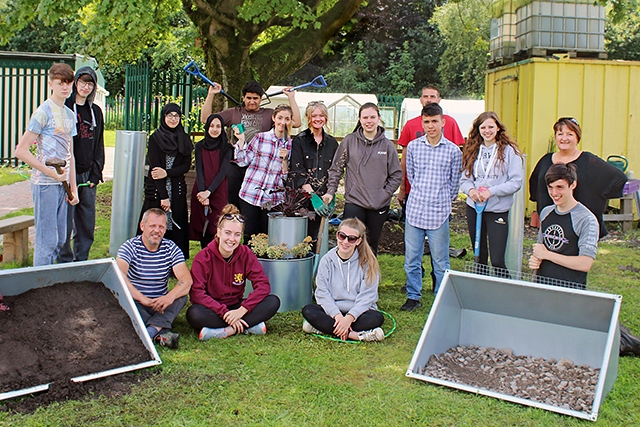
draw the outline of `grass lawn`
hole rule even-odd
[[[615,387],[604,401],[596,424],[546,411],[432,385],[404,377],[434,298],[427,293],[423,298],[423,307],[411,314],[398,310],[405,298],[398,290],[405,281],[402,256],[381,255],[382,279],[380,289],[379,307],[397,319],[396,332],[381,343],[344,344],[307,335],[301,331],[302,315],[297,312],[278,314],[269,322],[267,336],[235,336],[228,339],[200,342],[185,320],[184,311],[177,320],[174,329],[182,335],[179,350],[158,349],[163,362],[160,375],[133,387],[130,394],[53,404],[28,415],[0,412],[0,426],[216,426],[220,425],[251,426],[612,426],[638,425],[640,410],[637,400],[640,393],[640,358],[621,358]],[[637,248],[640,235],[636,230],[619,241],[602,243],[590,279],[590,285],[624,295],[620,320],[633,331],[640,332],[640,291],[637,286],[640,266],[640,253]],[[92,259],[108,256],[110,206],[100,206],[97,239],[91,253]],[[467,260],[452,260],[452,269],[462,269],[465,262],[473,259],[467,235],[453,234],[453,246],[468,248]],[[110,191],[111,183],[98,186],[102,196]],[[193,244],[192,254],[196,253],[198,245]],[[618,266],[633,266],[622,271]]]
[[[17,182],[26,180],[28,178],[21,176],[18,172],[18,168],[14,167],[6,166],[0,166],[0,186],[8,185]]]
[[[115,147],[116,131],[114,130],[104,130],[104,146],[107,147]]]

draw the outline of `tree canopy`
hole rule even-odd
[[[245,81],[258,79],[265,87],[282,79],[301,67],[323,49],[328,40],[353,16],[364,0],[181,0],[55,0],[6,0],[0,3],[0,44],[6,44],[14,34],[37,19],[50,26],[69,16],[76,16],[85,26],[84,38],[87,42],[86,52],[104,63],[135,62],[144,50],[170,34],[178,11],[182,8],[197,30],[199,45],[203,49],[206,73],[210,79],[220,82],[228,92],[237,95]],[[171,44],[164,44],[165,48],[170,49]],[[185,63],[192,58],[185,58]]]

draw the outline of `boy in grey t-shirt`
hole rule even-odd
[[[535,270],[538,277],[555,279],[582,284],[586,288],[587,274],[591,267],[596,256],[599,228],[597,220],[591,212],[574,198],[573,191],[577,184],[576,166],[572,164],[554,164],[549,169],[545,177],[549,193],[554,202],[554,206],[548,206],[543,209],[540,216],[541,224],[537,242],[534,246],[534,251],[529,261],[529,267]]]
[[[78,203],[75,167],[72,145],[76,130],[74,113],[64,103],[71,92],[75,74],[69,65],[57,62],[48,71],[48,84],[51,95],[33,114],[26,130],[22,136],[15,151],[15,156],[32,167],[31,182],[34,211],[36,237],[34,253],[34,266],[53,264],[66,239],[67,219],[67,203],[74,205]],[[62,174],[58,174],[54,167],[46,166],[47,161],[55,160],[65,160],[65,166]],[[69,200],[62,185],[62,181],[67,181],[74,197]],[[37,144],[36,155],[32,154],[29,149],[34,142]]]

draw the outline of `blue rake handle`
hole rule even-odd
[[[214,83],[203,74],[202,74],[194,60],[192,61],[182,69],[187,73],[196,77],[198,77],[211,86],[215,86]],[[221,88],[220,93],[228,99],[235,103],[237,105],[242,105],[238,101]]]
[[[474,202],[476,214],[476,227],[474,247],[474,260],[476,263],[479,261],[480,251],[480,240],[482,220],[482,214],[486,208],[487,202],[481,203],[476,202],[475,204]]]
[[[316,77],[316,78],[309,82],[292,88],[292,90],[296,90],[307,87],[315,87],[320,88],[328,86],[325,80],[322,75],[320,75]],[[280,91],[270,94],[265,95],[269,97],[277,95],[284,93],[284,91]]]

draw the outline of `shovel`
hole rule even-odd
[[[318,232],[318,236],[316,246],[316,254],[313,269],[313,277],[315,277],[319,263],[320,258],[320,254],[322,243],[322,236],[324,231],[326,219],[326,217],[322,216]]]
[[[309,82],[292,88],[291,90],[296,90],[307,87],[315,87],[320,88],[328,86],[325,80],[322,75],[320,75],[316,77],[316,78]],[[284,91],[280,91],[265,95],[268,97],[275,96],[284,93]]]
[[[209,211],[209,206],[207,205],[208,206],[204,206],[204,210],[205,220],[202,233],[202,237],[205,237],[206,232],[208,227],[209,221],[208,215]]]
[[[205,82],[212,86],[215,86],[214,83],[203,74],[201,72],[195,62],[196,61],[192,61],[183,68],[185,72],[201,79]],[[235,103],[236,105],[240,105],[240,102],[239,102],[225,91],[221,89],[220,93],[228,99]]]
[[[482,214],[486,207],[487,202],[480,203],[475,201],[476,221],[475,239],[474,246],[474,262],[476,265],[476,269],[479,264],[480,252],[480,246],[482,219]]]

